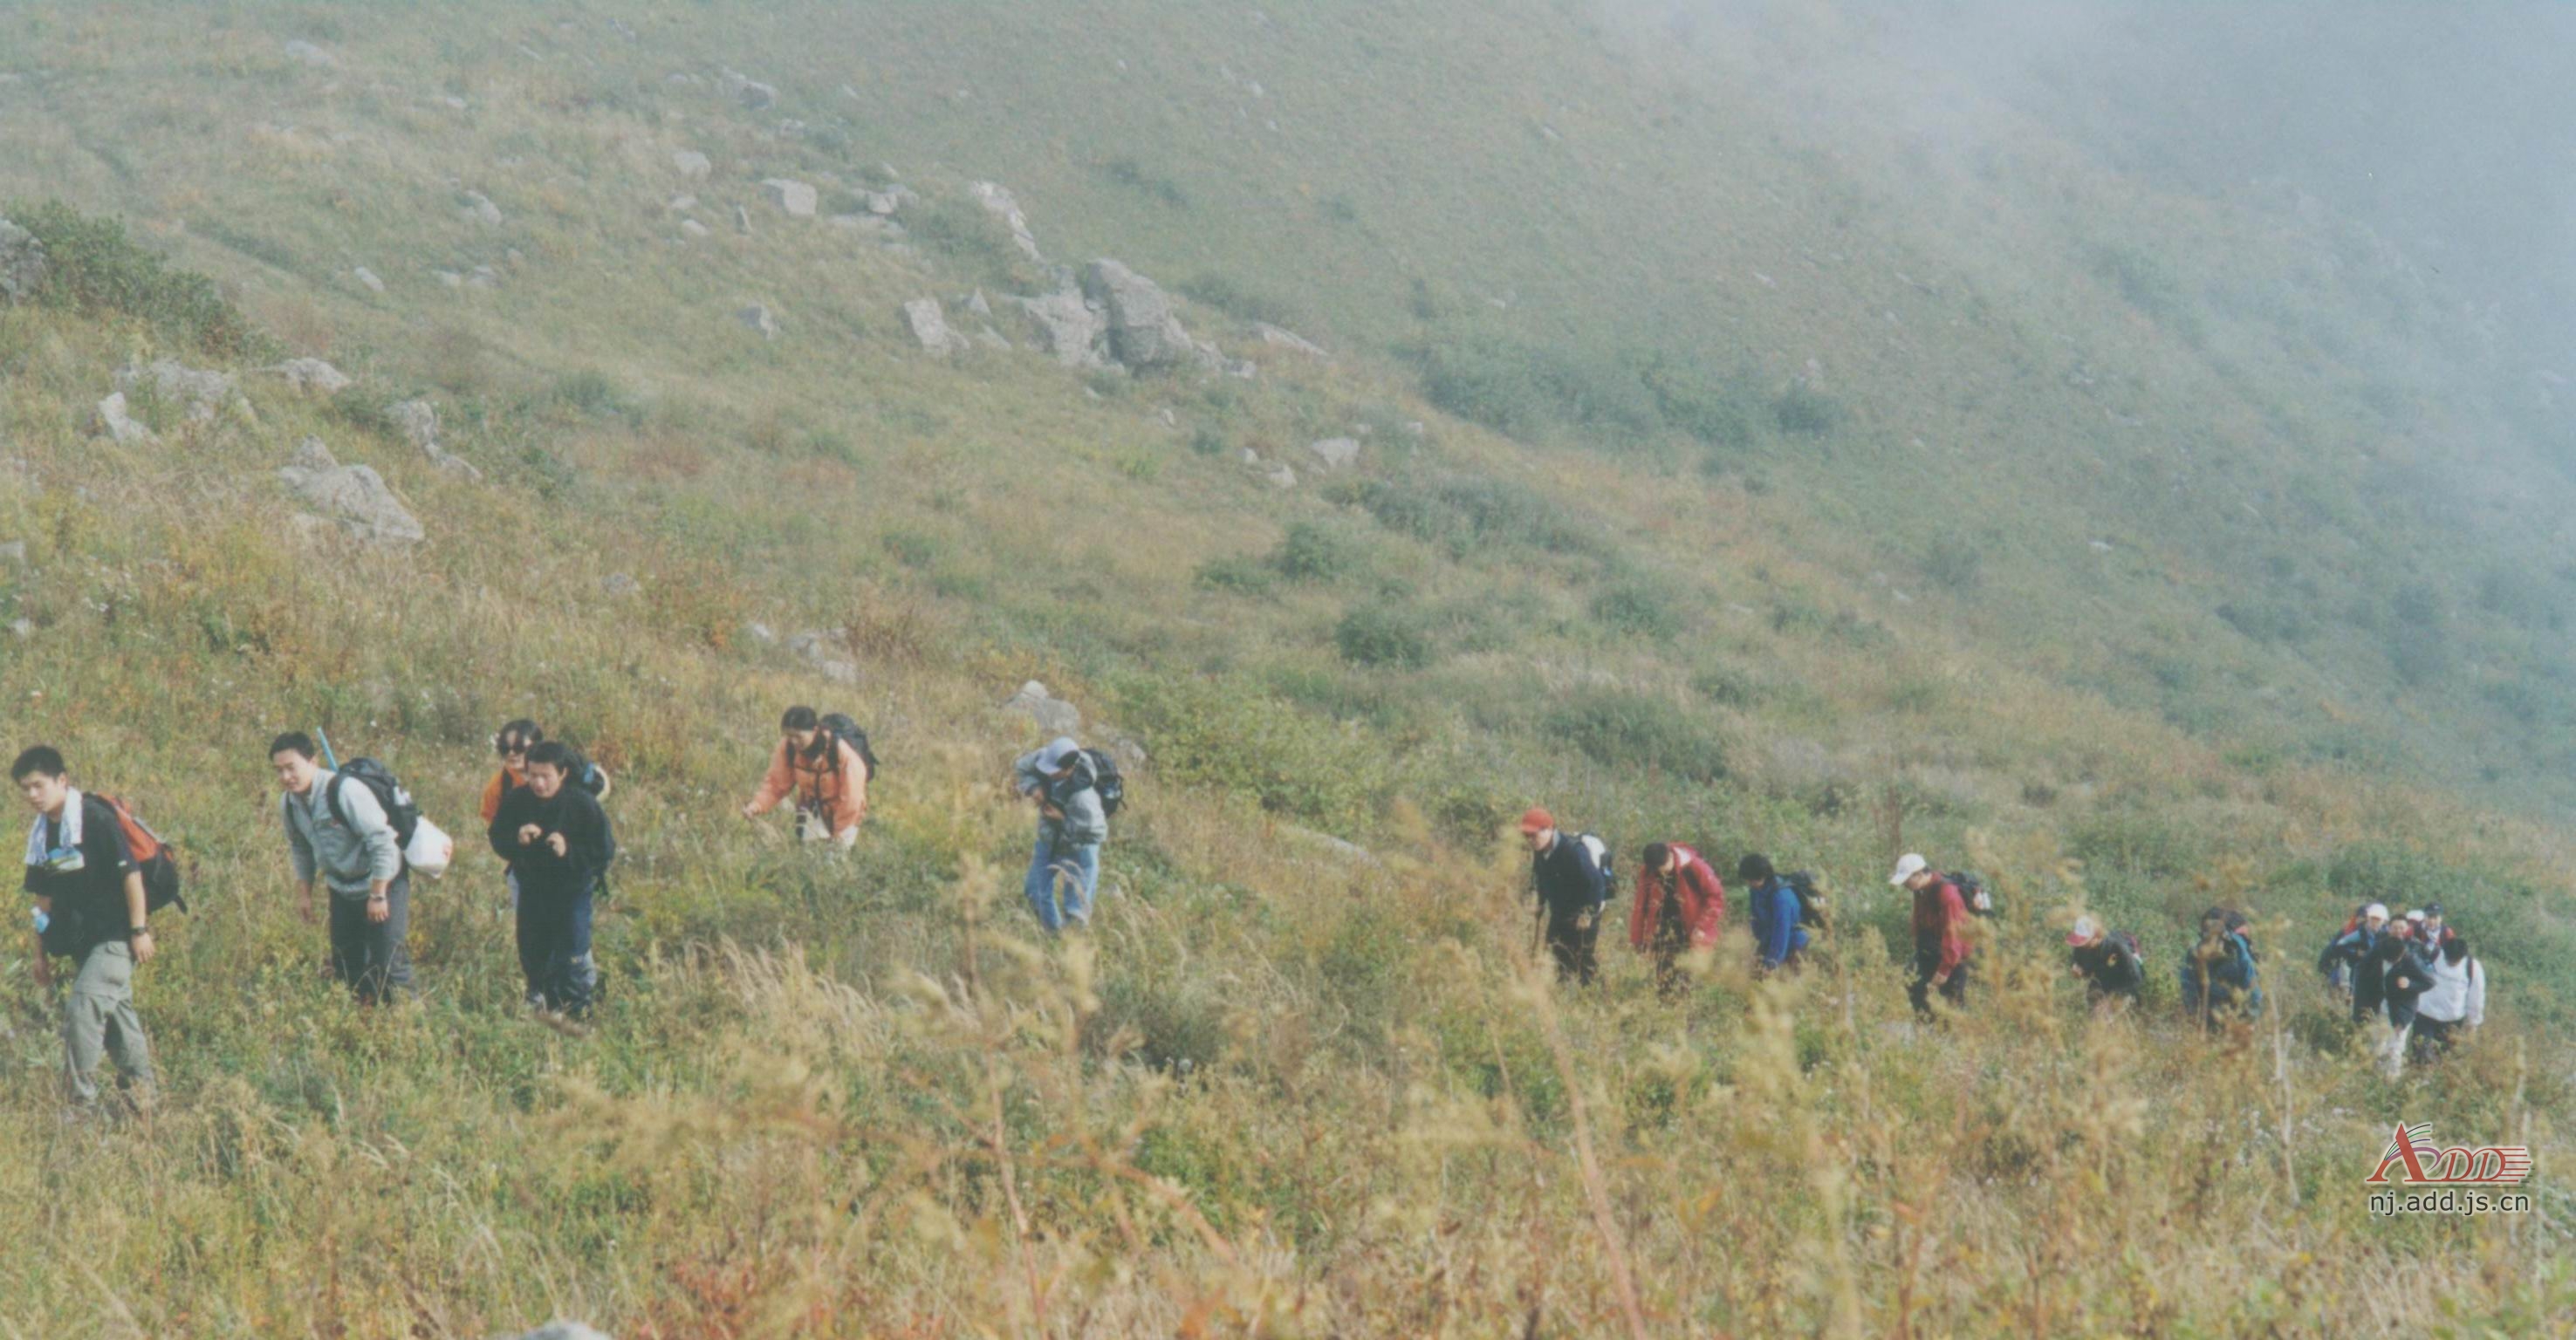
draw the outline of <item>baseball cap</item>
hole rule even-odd
[[[2376,917],[2385,921],[2389,916],[2388,908],[2383,904],[2374,902],[2366,906],[2362,912],[2365,919]]]
[[[1556,828],[1556,823],[1550,812],[1542,807],[1532,807],[1524,813],[1520,821],[1520,831],[1525,834],[1535,834]]]
[[[1899,858],[1890,881],[1891,885],[1902,886],[1910,879],[1928,868],[1929,862],[1920,853],[1908,853]]]
[[[2411,923],[2420,923],[2425,920],[2426,913],[2418,908],[2407,912],[2404,918]]]
[[[2071,946],[2081,946],[2090,942],[2099,931],[2099,926],[2095,919],[2089,915],[2079,917],[2074,923],[2067,937],[2067,943]]]
[[[2424,912],[2428,918],[2445,915],[2442,903],[2437,902],[2430,902],[2425,905]]]

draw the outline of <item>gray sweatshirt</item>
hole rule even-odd
[[[1094,783],[1092,764],[1084,757],[1070,778],[1059,782],[1050,775],[1070,756],[1080,756],[1080,750],[1070,738],[1060,738],[1044,748],[1020,757],[1015,764],[1017,789],[1024,796],[1042,794],[1065,815],[1062,821],[1041,818],[1039,832],[1052,845],[1076,847],[1098,845],[1108,837],[1108,819]]]
[[[402,854],[393,827],[371,790],[354,782],[341,788],[340,805],[350,822],[345,826],[332,814],[327,796],[336,773],[318,769],[313,785],[305,796],[282,795],[282,805],[297,881],[314,881],[318,869],[333,893],[348,896],[365,896],[375,881],[392,881],[402,870]]]

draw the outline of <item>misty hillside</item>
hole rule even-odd
[[[2560,203],[2544,184],[2444,199],[2441,126],[2400,147],[2386,193],[2352,189],[2320,91],[2386,75],[2406,42],[2467,64],[2515,30],[2353,29],[2273,93],[2253,71],[2297,52],[2294,25],[2160,25],[2144,7],[1765,4],[939,5],[89,6],[0,9],[0,672],[15,745],[50,740],[189,852],[197,905],[137,978],[167,1097],[150,1131],[58,1127],[53,1013],[22,994],[0,1031],[0,1203],[39,1243],[0,1267],[0,1323],[26,1333],[491,1336],[566,1314],[630,1335],[1607,1334],[2382,1334],[2439,1296],[2457,1333],[2540,1334],[2576,1309],[2563,1190],[2521,1218],[2379,1220],[2357,1186],[2394,1121],[2560,1151],[2576,1000],[2568,884],[2576,454],[2541,224]],[[614,769],[622,857],[597,932],[608,995],[588,1033],[529,1020],[488,854],[418,896],[419,1007],[367,1017],[312,972],[321,934],[295,918],[264,741],[299,726],[394,762],[434,816],[469,838],[495,726],[525,713]],[[1756,981],[1738,914],[1684,1002],[1659,1003],[1613,914],[1598,993],[1550,992],[1531,969],[1524,858],[1499,836],[1535,801],[1629,853],[1662,839],[1824,871],[1837,929],[1807,975]],[[2382,1081],[2307,965],[2367,898],[2443,903],[2496,970],[2495,1021],[2447,1068]],[[1044,941],[1016,892],[1029,834],[1006,768],[1067,710],[1135,772],[1095,937]],[[790,702],[854,712],[889,763],[857,852],[833,863],[738,815]],[[1989,872],[2003,898],[1976,1012],[1935,1033],[1907,1018],[1908,913],[1884,872],[1903,849]],[[2213,901],[2253,913],[2272,1009],[2209,1040],[2174,1016],[2183,927]],[[2089,1021],[2062,969],[2064,927],[2089,909],[2151,946],[2142,1017]],[[2491,82],[2547,88],[2538,55]],[[2491,165],[2510,134],[2457,129]]]

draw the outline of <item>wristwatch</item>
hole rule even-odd
[[[150,933],[148,925],[138,925],[130,928],[128,940]]]

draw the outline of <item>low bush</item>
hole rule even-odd
[[[1710,725],[1668,697],[1623,689],[1591,688],[1570,695],[1544,717],[1544,727],[1549,735],[1568,741],[1605,768],[1663,774],[1693,782],[1714,782],[1727,776],[1725,745]]]
[[[1335,628],[1335,642],[1342,656],[1356,665],[1411,670],[1425,668],[1438,656],[1437,642],[1428,616],[1416,607],[1387,599],[1350,608]]]
[[[166,338],[228,358],[245,359],[269,355],[273,343],[244,316],[206,275],[171,269],[164,260],[133,241],[121,220],[83,214],[58,200],[10,206],[5,214],[42,244],[47,263],[38,302],[90,313],[113,311],[145,321]]]

